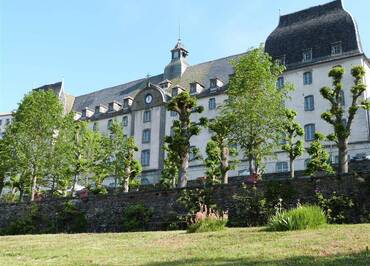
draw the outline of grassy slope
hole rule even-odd
[[[229,229],[219,232],[192,234],[187,234],[182,231],[137,233],[54,235],[18,236],[0,237],[0,265],[84,265],[88,264],[105,265],[230,265],[370,265],[370,254],[366,250],[370,245],[370,223],[360,225],[332,225],[318,230],[314,230],[274,233],[261,231],[261,228],[247,228]]]

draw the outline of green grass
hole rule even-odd
[[[0,265],[145,265],[149,266],[166,265],[287,265],[370,265],[369,251],[365,251],[370,244],[370,224],[362,224],[360,225],[330,225],[314,230],[289,231],[283,232],[267,232],[262,228],[234,228],[216,232],[188,234],[184,231],[125,233],[58,235],[10,236],[0,237]]]
[[[268,224],[268,229],[271,231],[285,231],[296,230],[311,229],[315,229],[326,224],[327,222],[326,217],[324,213],[320,207],[316,206],[311,206],[307,205],[279,213],[271,218]]]
[[[205,220],[199,221],[195,223],[190,225],[187,230],[188,233],[194,233],[211,232],[224,230],[227,223],[227,220],[225,219],[218,219],[206,218]]]

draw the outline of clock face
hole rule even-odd
[[[151,94],[147,94],[149,95],[146,95],[145,99],[145,103],[149,104],[150,103],[151,103],[153,98]]]

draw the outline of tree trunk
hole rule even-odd
[[[253,164],[253,160],[252,156],[248,156],[249,166],[249,175],[252,176],[254,172]]]
[[[339,176],[340,175],[348,173],[348,139],[343,139],[345,140],[337,140],[339,141],[338,145],[339,153],[339,159],[337,172]]]
[[[123,187],[125,193],[128,193],[129,191],[129,183],[131,172],[130,166],[129,166],[125,168],[125,175]]]
[[[77,181],[77,174],[75,174],[73,179],[71,193],[72,198],[74,193],[75,192],[75,188]]]
[[[224,147],[222,148],[221,157],[221,172],[224,185],[228,183],[228,178],[229,162],[228,157],[229,159],[229,151],[228,147]]]
[[[186,153],[181,159],[181,163],[179,171],[179,187],[182,188],[186,187],[187,183],[187,173],[189,161],[189,153]]]
[[[32,176],[32,183],[31,181],[32,186],[31,193],[31,197],[30,201],[34,201],[35,197],[37,182],[37,178],[36,176]]]
[[[290,174],[291,178],[294,178],[295,176],[295,174],[294,161],[291,157],[290,160]]]

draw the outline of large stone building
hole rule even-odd
[[[206,109],[201,115],[211,119],[217,115],[218,109],[227,98],[225,91],[233,71],[230,61],[244,54],[235,55],[195,65],[189,65],[187,59],[189,52],[180,40],[170,52],[170,61],[161,74],[133,81],[113,87],[107,88],[84,95],[73,97],[64,92],[62,83],[52,84],[65,105],[66,112],[73,110],[76,114],[76,119],[87,120],[93,129],[106,133],[113,120],[121,121],[126,135],[134,136],[139,147],[137,155],[143,166],[142,181],[147,182],[156,182],[163,167],[164,153],[162,148],[165,135],[169,135],[171,126],[177,115],[166,110],[165,105],[173,96],[184,90],[189,90],[191,94],[198,98],[198,103]],[[365,82],[368,88],[362,97],[367,99],[370,94],[370,62],[363,52],[356,23],[352,16],[344,9],[341,1],[337,0],[326,4],[310,8],[294,13],[281,16],[277,27],[268,37],[265,43],[266,52],[286,65],[287,69],[278,81],[278,87],[287,82],[293,83],[297,89],[291,93],[291,100],[287,102],[287,106],[298,111],[298,120],[305,130],[305,146],[308,147],[313,138],[315,130],[327,134],[332,131],[331,126],[320,118],[321,113],[329,108],[328,102],[321,97],[319,89],[324,86],[331,86],[331,80],[327,74],[333,66],[341,65],[345,68],[344,83],[345,106],[351,102],[350,89],[353,83],[350,73],[351,66],[362,65],[367,70]],[[360,153],[370,153],[369,131],[369,112],[360,109],[354,121],[350,141],[350,157]],[[277,152],[277,157],[266,160],[266,171],[270,173],[288,171],[288,156],[283,152]],[[200,135],[192,138],[191,143],[199,148],[204,157],[206,144],[211,136],[207,129],[203,129]],[[192,160],[190,164],[189,177],[193,179],[204,175],[204,166],[201,160]],[[243,175],[247,173],[247,162],[241,158],[241,162],[236,170],[232,172],[231,176]],[[296,170],[303,170],[309,155],[305,154],[296,161]],[[327,148],[332,155],[333,162],[338,161],[336,147],[328,141]],[[193,115],[196,120],[200,115]]]

